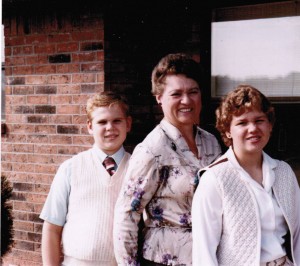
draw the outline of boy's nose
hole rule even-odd
[[[107,123],[106,128],[108,129],[112,129],[113,127],[113,123]]]

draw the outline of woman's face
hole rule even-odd
[[[166,77],[164,90],[162,94],[155,97],[157,101],[161,106],[164,114],[164,118],[173,125],[180,129],[195,124],[199,124],[199,119],[202,106],[201,101],[201,94],[200,89],[198,83],[194,80],[186,77],[185,75],[180,74],[178,75],[170,75]]]
[[[271,134],[272,129],[272,125],[269,121],[265,113],[259,110],[255,109],[251,109],[238,116],[233,115],[229,130],[226,134],[228,138],[232,138],[233,144],[233,149],[236,155],[249,155],[259,153],[261,153],[264,148],[268,142]]]

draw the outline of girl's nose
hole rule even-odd
[[[249,123],[249,131],[254,131],[258,128],[257,127],[256,123]]]

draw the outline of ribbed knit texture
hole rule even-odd
[[[114,207],[120,190],[127,165],[130,156],[127,152],[113,177],[109,175],[94,153],[90,150],[74,156],[71,181],[71,191],[69,199],[69,206],[67,220],[63,232],[63,242],[64,254],[79,259],[99,261],[110,261],[114,260],[113,239],[112,241],[113,231],[113,219]]]
[[[223,209],[224,213],[222,237],[217,252],[217,256],[219,265],[259,265],[260,257],[260,220],[258,210],[254,196],[240,178],[237,170],[230,166],[230,163],[223,163],[213,167],[216,175],[219,187],[223,195]],[[296,203],[292,201],[291,193],[295,193],[297,185],[293,176],[291,168],[284,162],[280,161],[275,170],[275,181],[273,188],[276,198],[283,211],[288,222],[293,229],[296,217],[292,214]]]

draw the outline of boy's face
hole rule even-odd
[[[112,104],[114,105],[103,107],[99,107],[95,109],[92,113],[92,121],[88,121],[87,127],[90,134],[93,135],[96,144],[98,148],[99,148],[108,155],[112,155],[119,150],[126,138],[127,134],[130,130],[132,121],[131,117],[126,117],[125,113],[118,104]]]

